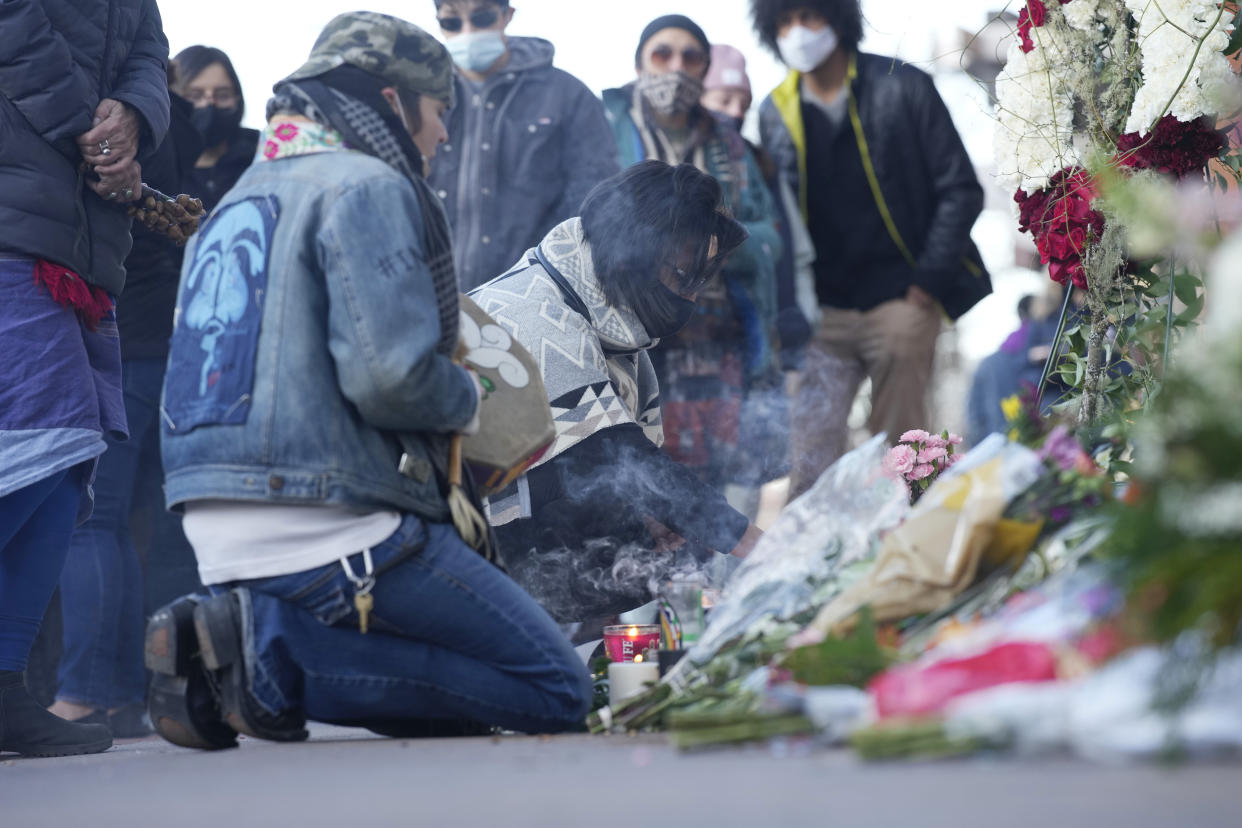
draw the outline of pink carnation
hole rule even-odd
[[[947,441],[952,446],[960,445],[964,442],[964,438],[960,435],[950,433]]]
[[[948,456],[947,448],[943,445],[937,446],[929,443],[925,448],[918,452],[917,461],[920,464],[930,464],[943,459]]]
[[[913,468],[909,475],[910,479],[914,481],[922,480],[931,476],[935,471],[935,467],[930,464],[919,464]]]
[[[904,445],[898,445],[889,451],[884,460],[885,469],[890,475],[899,479],[910,472],[915,467],[917,460],[917,454],[912,447]]]
[[[900,442],[904,443],[919,442],[925,442],[932,436],[926,431],[921,429],[909,430],[900,436]]]
[[[925,442],[925,447],[930,448],[946,448],[949,444],[942,436],[934,434],[930,434]]]

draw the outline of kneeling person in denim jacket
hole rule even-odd
[[[529,732],[565,731],[582,723],[591,696],[587,673],[551,618],[511,580],[464,543],[452,525],[434,468],[443,463],[448,439],[477,419],[476,380],[450,359],[457,343],[457,293],[446,219],[424,179],[427,163],[446,136],[441,117],[453,98],[451,61],[443,46],[411,23],[360,11],[339,16],[322,33],[307,64],[276,87],[261,155],[204,225],[185,259],[164,400],[164,457],[168,503],[185,509],[185,529],[213,598],[184,597],[153,616],[146,637],[147,664],[156,674],[150,698],[151,718],[161,734],[177,744],[207,749],[232,746],[237,732],[274,740],[304,739],[306,719],[361,726],[389,734],[448,733],[493,726]]]

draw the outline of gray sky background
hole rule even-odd
[[[732,44],[747,54],[757,101],[781,80],[785,70],[759,45],[750,28],[747,0],[512,0],[517,12],[509,34],[539,36],[552,41],[557,50],[556,65],[579,77],[595,92],[625,83],[633,77],[633,54],[644,25],[661,14],[685,13],[702,25],[711,41]],[[296,68],[304,59],[322,26],[337,13],[363,8],[404,17],[438,35],[433,0],[404,0],[400,2],[342,0],[215,0],[209,3],[163,0],[161,10],[172,53],[197,43],[223,48],[233,60],[241,78],[248,105],[246,125],[258,126],[273,83]],[[868,23],[864,48],[918,62],[930,60],[956,29],[978,30],[986,23],[988,10],[1004,5],[1005,0],[943,0],[934,4],[907,0],[863,0]]]

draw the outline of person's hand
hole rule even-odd
[[[756,526],[751,524],[737,545],[730,553],[735,557],[744,559],[751,553],[756,545],[763,536],[763,532]]]
[[[908,289],[906,295],[906,300],[926,309],[933,309],[936,305],[936,300],[928,293],[923,289],[917,285],[911,285]]]
[[[106,169],[132,161],[137,155],[139,139],[139,120],[135,111],[128,105],[106,97],[97,105],[92,129],[78,137],[77,143],[84,160],[102,176]]]
[[[107,168],[96,168],[100,177],[98,181],[88,181],[90,188],[104,200],[120,203],[136,201],[141,198],[142,188],[142,167],[136,160],[131,159],[123,164],[114,164]]]
[[[685,545],[686,541],[676,532],[650,516],[644,515],[642,519],[654,543],[653,552],[661,556],[670,555]]]

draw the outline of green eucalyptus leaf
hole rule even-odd
[[[1142,294],[1148,297],[1160,299],[1167,296],[1170,288],[1170,279],[1167,277],[1162,277],[1147,284],[1142,290]]]
[[[1195,322],[1203,311],[1205,302],[1203,296],[1197,296],[1193,302],[1187,304],[1187,308],[1176,317],[1177,324],[1182,325],[1188,325]]]
[[[1174,284],[1175,295],[1182,303],[1189,306],[1198,298],[1198,291],[1201,284],[1200,280],[1193,274],[1188,272],[1177,274]]]

